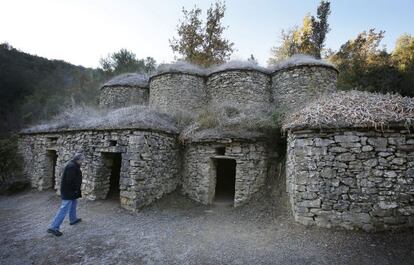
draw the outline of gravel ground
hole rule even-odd
[[[61,229],[63,236],[58,238],[46,233],[47,226],[58,209],[60,200],[52,191],[44,192],[26,192],[15,195],[0,197],[0,264],[170,264],[368,264],[414,264],[414,231],[369,234],[362,232],[305,227],[295,223],[286,208],[269,203],[269,198],[256,199],[251,204],[234,209],[223,203],[210,206],[199,205],[175,193],[168,195],[161,200],[137,213],[131,213],[119,207],[116,201],[92,201],[80,200],[78,214],[84,221],[71,227],[66,219]]]

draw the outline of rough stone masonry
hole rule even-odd
[[[255,110],[267,107],[284,111],[299,109],[307,106],[310,100],[335,91],[338,71],[332,66],[320,60],[305,58],[292,58],[275,67],[267,69],[249,64],[225,64],[210,71],[193,66],[177,67],[172,65],[148,78],[137,74],[122,75],[106,83],[101,90],[100,106],[105,109],[115,109],[87,125],[83,124],[67,125],[64,120],[57,122],[54,127],[42,126],[22,133],[19,144],[24,160],[24,172],[34,188],[41,190],[59,186],[61,171],[72,155],[82,149],[86,156],[82,191],[87,199],[104,199],[108,195],[113,155],[122,156],[119,184],[121,206],[127,209],[136,210],[151,203],[165,194],[179,188],[181,192],[194,200],[206,204],[213,203],[218,175],[216,164],[221,160],[233,160],[235,167],[235,179],[233,205],[238,206],[249,201],[255,193],[260,192],[266,181],[274,172],[277,156],[286,153],[286,183],[276,183],[287,188],[295,220],[303,224],[330,227],[340,226],[349,229],[379,230],[414,226],[414,134],[400,127],[380,132],[370,125],[364,129],[333,127],[320,131],[305,127],[300,130],[289,128],[287,139],[278,139],[275,132],[259,139],[251,136],[261,132],[253,130],[240,132],[245,137],[227,136],[228,132],[190,142],[181,142],[179,129],[170,130],[169,127],[178,128],[175,124],[168,124],[178,109],[196,116],[205,107],[213,108],[221,103],[241,108],[252,106]],[[126,108],[130,104],[147,106],[147,110],[137,106]],[[287,140],[287,150],[275,147],[285,145]],[[154,114],[153,108],[164,113]]]
[[[130,130],[91,130],[87,131],[62,132],[50,134],[35,134],[22,136],[19,145],[20,152],[23,156],[25,162],[24,173],[30,179],[33,188],[40,190],[52,188],[58,189],[61,175],[66,164],[74,154],[81,150],[86,157],[82,167],[83,175],[82,193],[83,197],[93,200],[106,198],[109,190],[110,173],[110,154],[120,154],[122,158],[119,183],[121,206],[132,211],[149,204],[155,200],[176,189],[179,176],[179,147],[175,135],[158,132]],[[54,177],[52,172],[50,152],[56,152],[56,167]],[[55,187],[51,187],[54,179]]]
[[[383,132],[368,130],[347,129],[328,131],[306,130],[290,132],[288,138],[287,171],[287,185],[295,220],[306,225],[316,225],[324,227],[341,226],[349,229],[356,228],[361,228],[365,230],[381,230],[414,225],[414,134],[407,129],[388,129]]]

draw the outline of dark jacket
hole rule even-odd
[[[64,200],[73,200],[81,197],[81,193],[82,173],[79,164],[73,161],[70,161],[66,166],[63,173],[61,183],[61,198]]]

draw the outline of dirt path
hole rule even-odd
[[[221,204],[217,206],[200,206],[176,194],[169,195],[152,206],[138,213],[131,213],[122,209],[113,201],[99,201],[93,202],[81,200],[79,204],[79,216],[83,218],[83,222],[75,226],[69,226],[66,219],[62,228],[63,236],[58,238],[46,233],[46,229],[59,206],[59,198],[51,192],[28,192],[0,198],[0,264],[168,264],[354,264],[414,264],[414,232],[368,234],[361,232],[308,228],[294,223],[288,212],[281,207],[272,207],[263,202],[234,209]]]

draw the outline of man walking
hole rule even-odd
[[[69,216],[70,226],[81,222],[81,218],[77,218],[76,211],[77,203],[77,199],[81,197],[81,193],[82,173],[80,167],[82,164],[84,157],[82,154],[76,154],[66,166],[63,173],[60,186],[61,196],[62,202],[59,210],[53,221],[49,227],[47,232],[52,234],[56,236],[60,236],[63,234],[58,230],[63,221],[67,213],[69,212]]]

